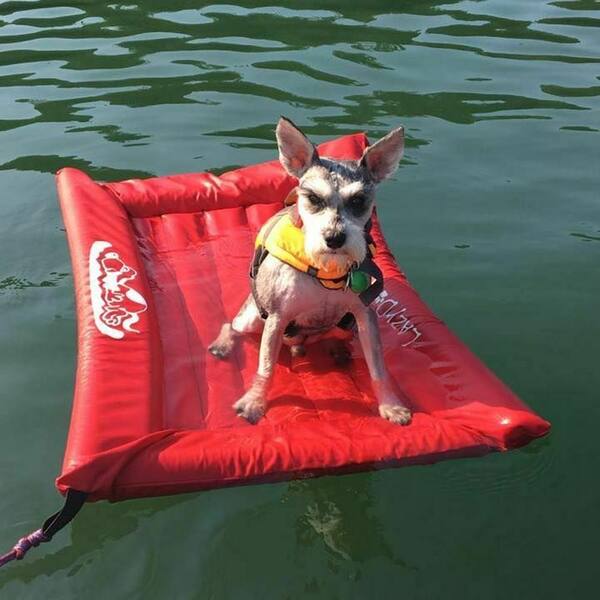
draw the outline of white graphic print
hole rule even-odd
[[[89,270],[91,297],[92,306],[95,323],[100,332],[115,339],[122,339],[127,332],[140,333],[133,326],[140,320],[139,315],[147,310],[147,303],[143,296],[128,284],[137,277],[137,272],[122,261],[118,253],[112,249],[112,245],[108,242],[99,240],[94,242],[91,247],[89,257]]]
[[[407,308],[401,305],[399,301],[389,296],[387,291],[383,290],[374,302],[374,310],[379,318],[386,321],[399,335],[404,335],[407,341],[401,346],[408,346],[420,338],[422,334],[414,323],[406,315]]]

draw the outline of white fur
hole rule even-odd
[[[339,177],[331,178],[326,169],[318,165],[310,168],[300,180],[298,199],[298,211],[303,224],[303,229],[305,236],[305,251],[317,268],[327,268],[333,265],[345,270],[354,264],[359,264],[365,259],[366,247],[363,230],[372,212],[372,205],[364,215],[357,218],[350,215],[343,209],[344,201],[354,194],[364,190],[364,184],[359,181],[348,181]],[[336,228],[342,229],[346,235],[346,242],[342,247],[334,250],[328,248],[325,239],[326,232]],[[327,201],[327,207],[317,212],[311,209],[311,204],[308,198],[308,192],[316,193]]]
[[[333,194],[334,194],[335,190],[330,182],[319,177],[313,175],[312,177],[307,174],[307,176],[303,178],[303,183],[304,187],[307,191],[311,191],[316,194],[326,199],[330,199]]]
[[[365,187],[363,181],[354,181],[340,188],[339,193],[342,198],[349,198],[356,194],[364,192]]]
[[[335,210],[331,208],[313,214],[306,206],[306,201],[301,201],[298,208],[300,216],[303,222],[303,228],[305,236],[305,250],[311,261],[319,268],[329,268],[336,266],[345,270],[355,263],[359,264],[364,259],[366,252],[366,246],[362,229],[357,224],[341,219],[341,225],[345,230],[347,238],[343,247],[333,250],[327,247],[324,236],[326,231],[333,228],[340,220]]]

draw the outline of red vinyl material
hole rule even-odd
[[[237,484],[427,462],[518,447],[548,432],[550,424],[531,411],[466,348],[423,302],[398,267],[375,220],[372,232],[378,247],[377,261],[385,276],[385,290],[375,302],[388,367],[415,412],[412,424],[403,428],[379,418],[365,363],[355,341],[351,365],[337,368],[329,354],[327,340],[309,347],[306,357],[291,357],[287,348],[282,349],[265,417],[254,427],[236,416],[231,406],[249,384],[257,364],[258,338],[245,338],[233,359],[220,362],[206,351],[224,321],[230,321],[249,292],[248,270],[255,235],[264,221],[282,207],[284,199],[296,183],[275,161],[222,174],[193,174],[101,184],[74,168],[62,169],[56,179],[72,259],[78,323],[78,361],[72,417],[62,471],[56,485],[63,494],[69,487],[90,493],[91,500],[160,495]],[[320,154],[340,158],[359,158],[368,140],[358,133],[321,145]]]

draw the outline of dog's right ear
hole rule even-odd
[[[282,165],[289,174],[299,178],[304,174],[309,167],[318,161],[318,157],[317,150],[307,137],[287,118],[281,117],[277,125],[276,131],[276,135],[279,151],[279,159]]]

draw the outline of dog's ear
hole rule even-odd
[[[403,126],[393,130],[385,136],[372,145],[366,148],[360,161],[360,165],[367,171],[370,177],[374,182],[378,183],[389,177],[395,172],[402,157],[404,148],[404,131]]]
[[[299,178],[303,175],[310,166],[318,161],[318,157],[317,150],[307,137],[287,118],[281,117],[277,125],[276,131],[276,135],[279,151],[279,158],[282,165],[289,174]]]

